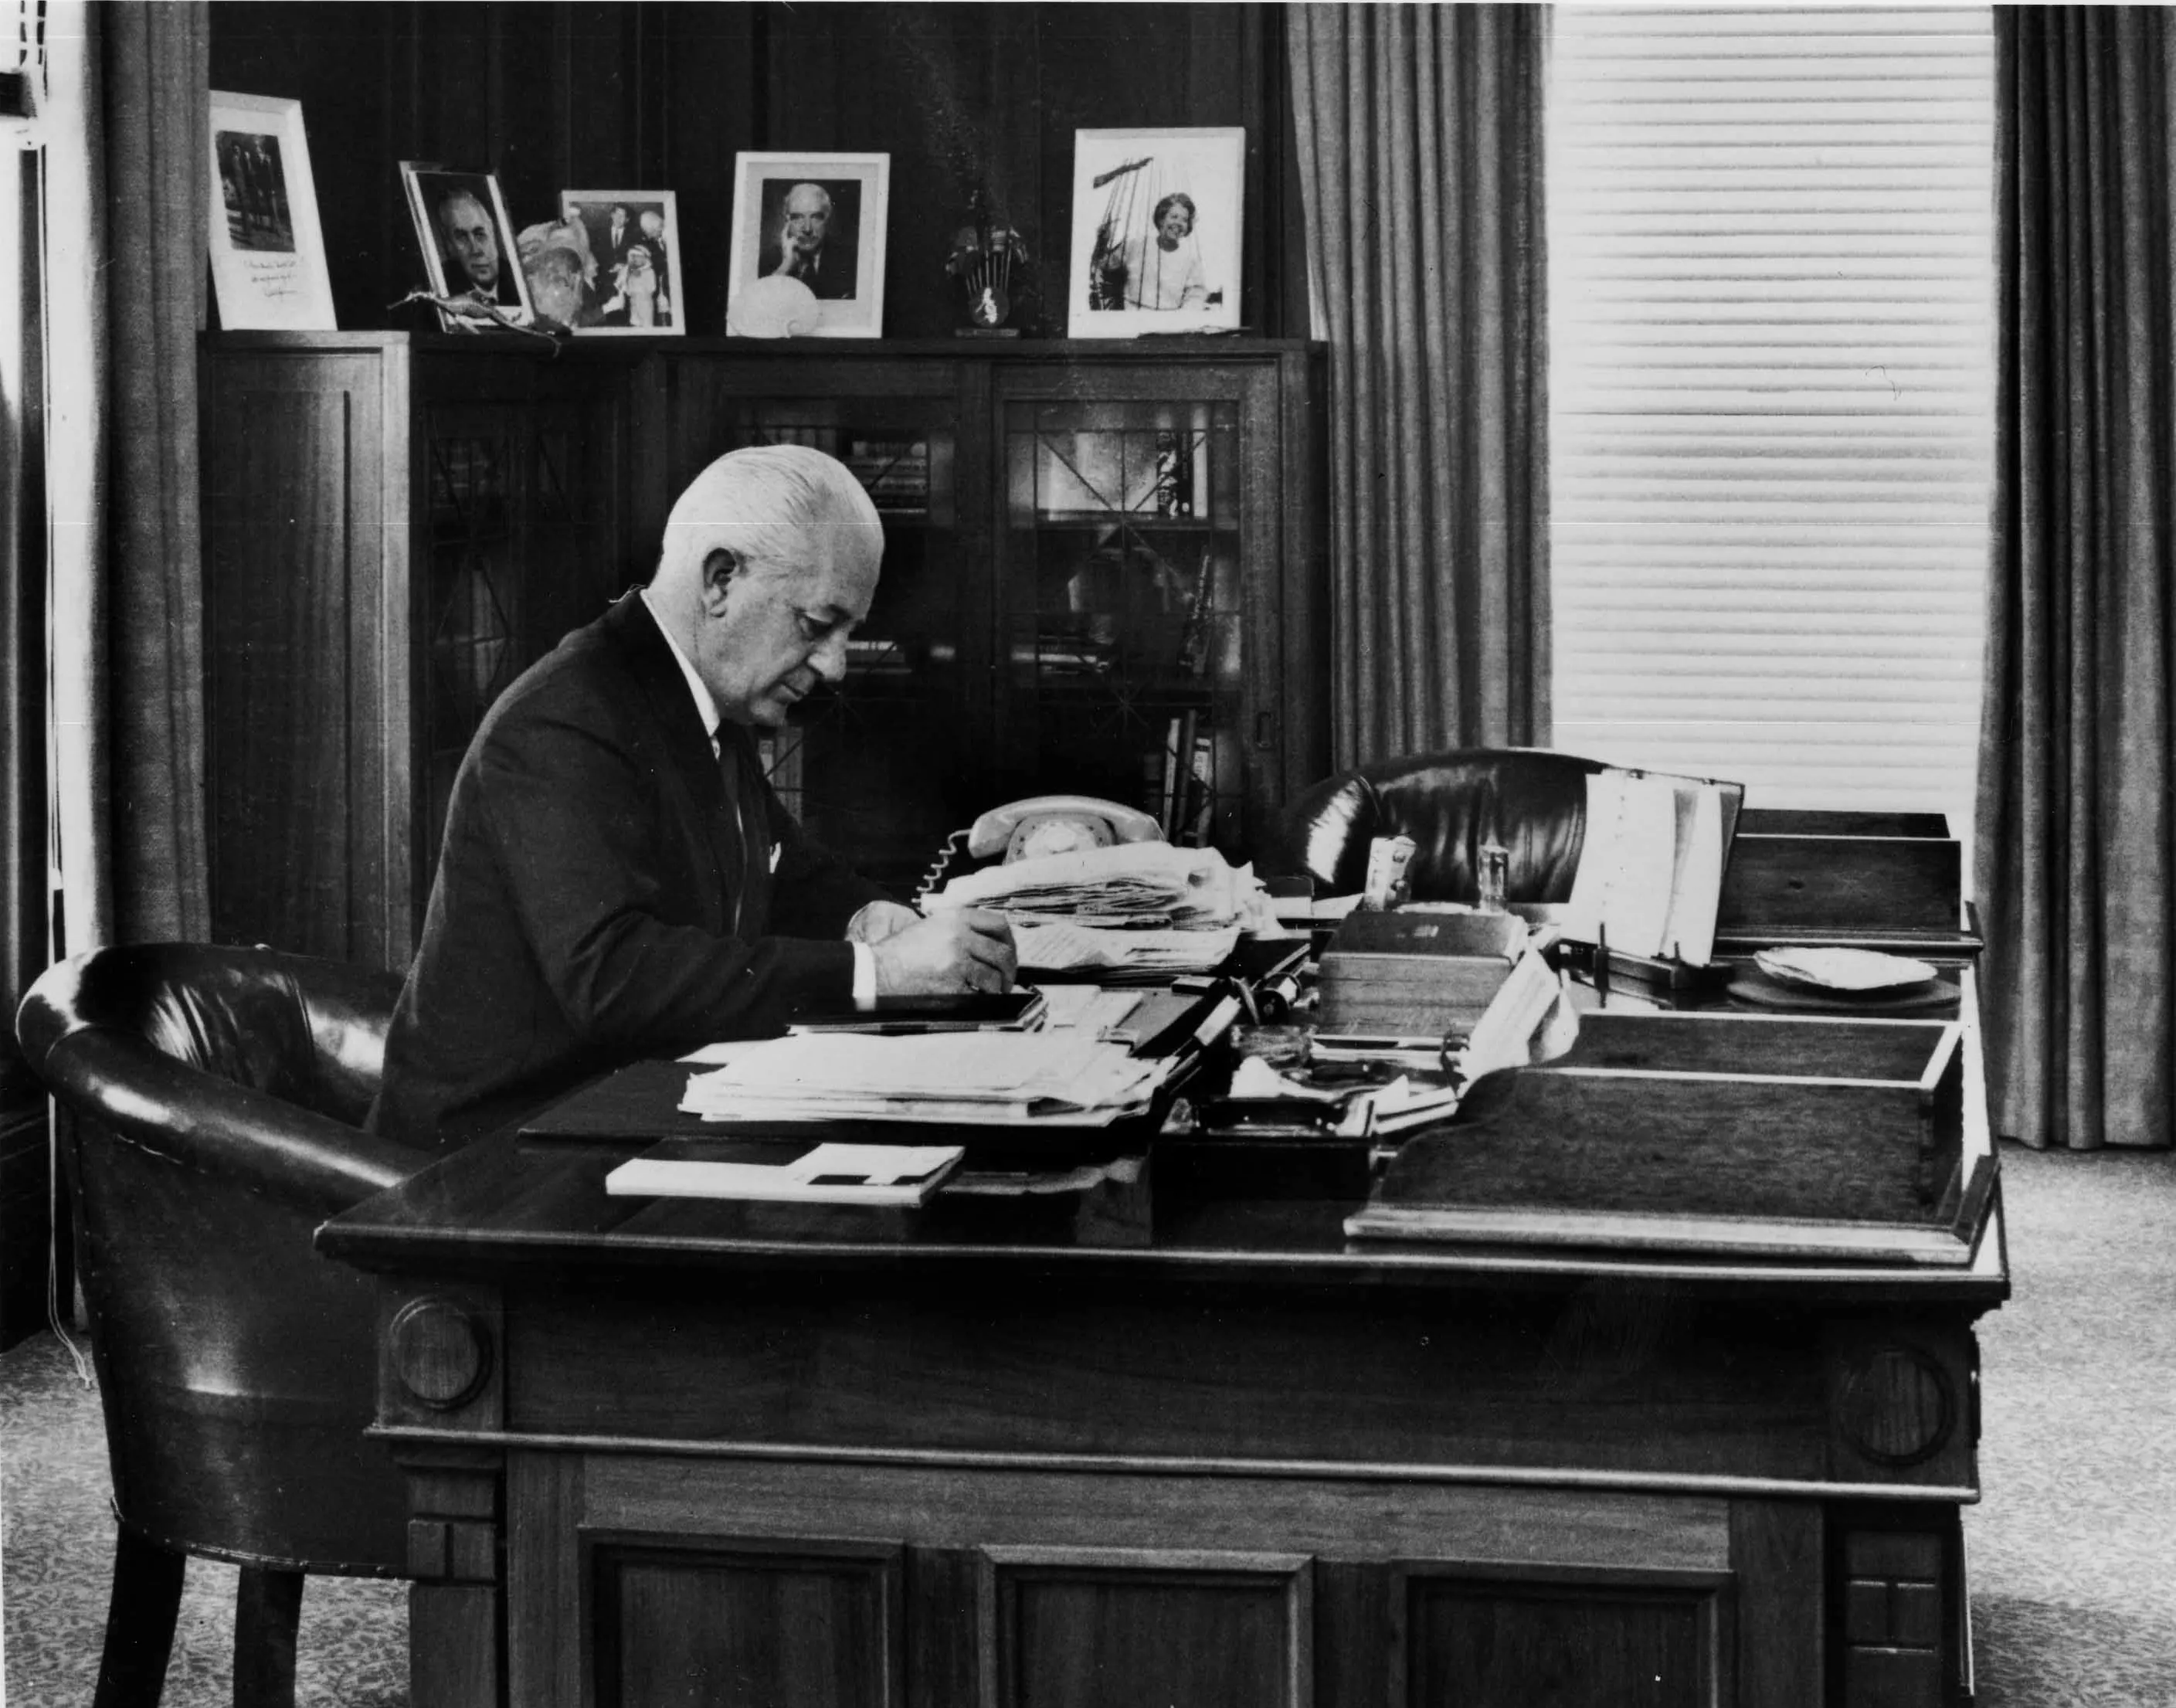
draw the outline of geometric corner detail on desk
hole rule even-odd
[[[450,1410],[463,1405],[480,1390],[491,1373],[492,1349],[488,1334],[468,1310],[443,1298],[425,1297],[409,1302],[394,1317],[389,1330],[394,1370],[405,1391],[420,1403],[434,1410]]]
[[[1936,1454],[1949,1439],[1956,1422],[1956,1398],[1949,1375],[1926,1353],[1910,1348],[1888,1346],[1874,1350],[1854,1362],[1845,1376],[1836,1403],[1836,1422],[1843,1435],[1859,1453],[1874,1463],[1900,1469],[1919,1464]]]

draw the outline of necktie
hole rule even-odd
[[[720,772],[726,811],[732,815],[742,856],[732,900],[732,934],[743,937],[756,916],[750,905],[754,890],[767,880],[770,851],[759,808],[751,802],[751,796],[761,799],[755,773],[756,759],[750,739],[735,726],[721,725],[717,733]]]

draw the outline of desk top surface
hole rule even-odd
[[[1308,1287],[1569,1286],[1613,1277],[1727,1293],[1997,1306],[2009,1292],[2002,1216],[1996,1202],[1971,1263],[1961,1267],[1687,1257],[1586,1249],[1355,1242],[1343,1230],[1366,1190],[1321,1152],[1327,1185],[1309,1192],[1307,1158],[1270,1159],[1281,1181],[1271,1196],[1253,1183],[1265,1163],[1263,1153],[1215,1143],[1151,1146],[1155,1213],[1132,1229],[1097,1229],[1093,1217],[942,1194],[921,1211],[611,1196],[604,1176],[645,1146],[645,1136],[543,1137],[506,1132],[456,1152],[324,1225],[320,1248],[362,1269],[395,1274],[545,1280],[581,1269],[670,1269],[686,1276],[764,1270],[964,1278],[975,1286],[1129,1276],[1176,1283]],[[577,1094],[616,1114],[655,1107],[654,1134],[683,1124],[671,1114],[686,1068],[654,1062]],[[1145,1134],[1103,1143],[1107,1156],[1150,1145]]]

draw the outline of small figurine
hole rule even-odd
[[[978,209],[977,223],[958,229],[946,271],[961,281],[971,333],[1003,335],[1011,332],[1004,324],[1012,310],[1010,287],[1015,264],[1025,265],[1030,258],[1020,233],[1007,225],[993,223]]]

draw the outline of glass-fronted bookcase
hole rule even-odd
[[[1145,388],[1135,375],[1096,375],[1074,396],[1045,395],[1034,373],[1006,376],[998,397],[1005,487],[997,578],[1004,645],[998,764],[1001,785],[1028,794],[1043,779],[1063,776],[1069,789],[1137,805],[1156,818],[1169,841],[1238,847],[1243,830],[1247,692],[1243,566],[1260,545],[1252,536],[1240,454],[1243,400],[1168,375]]]
[[[1150,811],[1172,837],[1246,854],[1281,802],[1327,770],[1318,351],[1304,343],[1206,338],[1121,342],[644,340],[541,341],[381,334],[208,334],[203,346],[207,678],[215,930],[220,937],[401,966],[421,927],[454,768],[485,710],[523,668],[653,568],[671,501],[713,457],[752,443],[806,443],[840,458],[872,493],[887,537],[880,587],[841,687],[812,696],[763,747],[774,782],[810,830],[879,879],[910,892],[948,836],[989,808],[1038,792],[1092,793]]]

